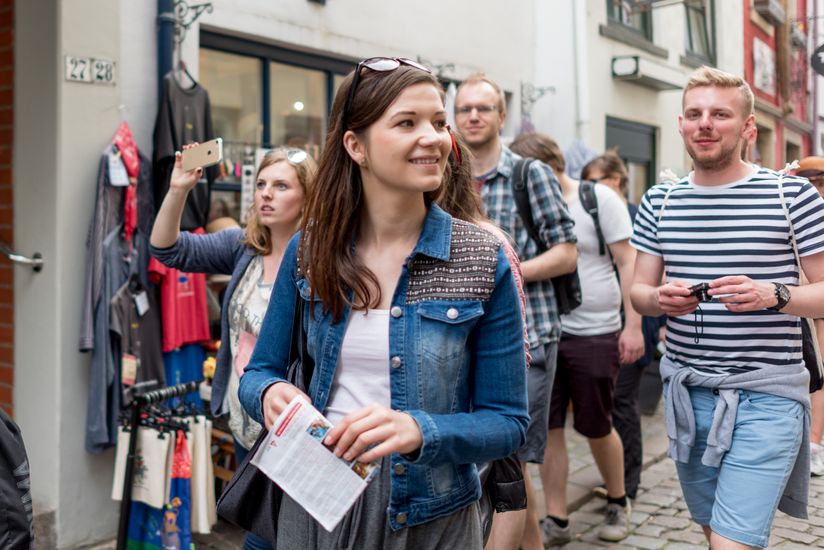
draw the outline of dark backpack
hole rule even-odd
[[[29,466],[23,440],[19,428],[4,411],[0,408],[0,511],[0,548],[11,550],[27,550],[33,548],[32,498],[30,488]]]
[[[544,253],[547,249],[535,226],[529,199],[528,178],[528,171],[534,159],[517,160],[513,169],[512,182],[513,197],[519,214],[530,237],[537,244],[538,254]],[[576,269],[570,273],[551,278],[559,312],[566,315],[582,304],[582,296],[580,282]]]

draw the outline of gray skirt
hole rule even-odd
[[[287,495],[284,495],[278,519],[277,550],[404,550],[437,549],[479,550],[483,548],[481,522],[478,502],[474,503],[447,516],[438,518],[423,524],[394,531],[390,528],[387,517],[390,493],[390,460],[385,457],[381,460],[380,474],[376,477],[333,531],[329,533]]]

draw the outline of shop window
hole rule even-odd
[[[313,157],[317,158],[326,135],[327,99],[326,74],[322,71],[314,70],[270,62],[270,140],[272,144],[306,149]]]
[[[686,0],[684,4],[686,12],[686,47],[687,53],[709,62],[714,62],[714,43],[713,18],[714,8],[712,0]]]
[[[651,13],[649,9],[643,9],[637,6],[633,6],[628,2],[620,0],[606,0],[608,20],[610,24],[620,25],[629,29],[637,33],[647,40],[652,41],[652,26]]]
[[[200,82],[209,92],[213,123],[216,135],[223,137],[225,142],[241,142],[260,143],[262,135],[261,114],[262,80],[259,60],[250,57],[206,49],[200,49]]]
[[[281,146],[303,147],[317,159],[326,137],[327,122],[333,96],[346,74],[354,68],[354,62],[311,54],[201,30],[199,59],[201,84],[209,91],[215,134],[224,138],[224,161],[221,165],[220,175],[213,188],[210,218],[227,216],[240,220],[249,203],[253,185],[255,163],[265,149]]]

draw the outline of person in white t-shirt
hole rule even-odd
[[[592,187],[596,198],[599,223],[605,246],[602,251],[593,216],[588,213],[578,196],[581,183],[565,175],[565,160],[558,145],[546,135],[533,133],[520,135],[509,148],[522,156],[535,158],[551,166],[561,185],[571,216],[575,222],[578,252],[578,269],[583,299],[582,304],[568,315],[562,316],[562,333],[558,349],[558,363],[550,402],[549,437],[541,473],[548,516],[540,522],[544,544],[555,545],[571,539],[566,500],[566,488],[569,464],[564,435],[567,408],[571,401],[576,412],[573,423],[575,429],[587,438],[597,466],[606,484],[608,501],[605,519],[597,535],[603,540],[620,541],[629,534],[631,507],[625,491],[622,442],[612,424],[611,416],[615,384],[621,365],[635,362],[644,352],[641,318],[629,304],[629,290],[633,275],[635,253],[628,243],[633,230],[627,208],[617,194],[606,185],[596,184]],[[622,295],[625,306],[623,329],[621,314]]]

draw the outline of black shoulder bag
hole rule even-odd
[[[282,489],[250,462],[269,433],[264,429],[227,485],[217,503],[217,513],[222,518],[269,541],[275,547],[277,535],[277,522],[283,493]],[[289,355],[290,364],[287,371],[286,380],[306,393],[314,371],[314,362],[306,350],[306,336],[303,329],[303,300],[298,291],[295,302],[295,310],[291,332],[291,343]]]
[[[513,197],[519,214],[530,237],[536,243],[539,255],[548,250],[535,226],[529,199],[528,178],[528,170],[534,159],[523,159],[516,162],[513,169],[512,182]],[[582,304],[582,293],[577,269],[571,272],[551,278],[559,312],[566,315]]]

